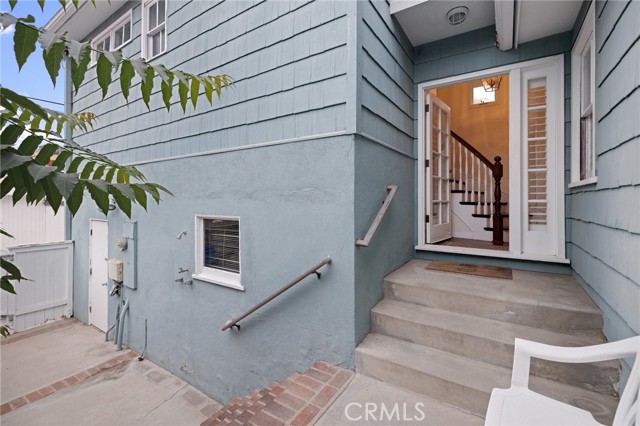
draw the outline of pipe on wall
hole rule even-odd
[[[122,350],[122,344],[124,328],[124,320],[125,316],[128,311],[129,307],[129,301],[128,299],[125,303],[120,315],[120,321],[119,319],[117,338],[116,342],[117,342],[116,350],[118,351]]]

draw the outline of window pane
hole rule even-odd
[[[239,246],[239,222],[234,220],[210,219],[204,219],[203,263],[205,267],[213,268],[238,273],[240,272]]]
[[[126,42],[130,40],[131,38],[131,22],[127,22],[124,27],[124,42]]]
[[[473,87],[473,98],[472,102],[474,105],[495,102],[496,98],[496,91],[490,92],[485,91],[484,86]]]
[[[160,32],[155,34],[152,37],[152,45],[151,52],[152,56],[154,56],[161,52],[161,41],[162,33]]]
[[[166,34],[164,29],[160,32],[161,40],[161,51],[159,52],[163,52],[166,51]]]
[[[148,8],[148,30],[152,30],[153,29],[158,25],[157,14],[157,7],[158,9],[157,3]]]
[[[116,48],[120,47],[123,43],[124,32],[124,28],[122,27],[115,31],[114,38],[114,48]]]
[[[581,112],[585,111],[585,110],[591,103],[591,46],[589,42],[589,46],[583,54],[582,58],[581,81]]]
[[[166,4],[164,0],[160,0],[158,3],[158,24],[164,23],[165,22],[166,10]]]

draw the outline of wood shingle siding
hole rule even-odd
[[[96,78],[84,82],[74,100],[74,110],[91,110],[104,118],[94,129],[78,138],[79,142],[99,152],[110,154],[114,160],[130,163],[293,138],[344,131],[346,126],[345,106],[347,99],[347,6],[345,2],[168,2],[168,52],[151,63],[162,63],[171,68],[181,68],[195,73],[230,74],[237,84],[210,107],[202,95],[196,110],[189,104],[184,115],[176,93],[173,98],[171,111],[167,113],[159,95],[159,84],[154,89],[148,112],[139,94],[139,79],[135,78],[127,106],[115,86],[103,102]],[[133,8],[133,41],[124,48],[125,56],[136,57],[140,52],[141,7],[139,2],[132,2],[113,15],[115,20],[127,8]]]
[[[640,25],[640,1],[608,1],[596,3],[596,140],[596,166],[598,184],[572,189],[567,210],[570,231],[569,246],[574,274],[605,313],[604,331],[610,341],[640,334],[640,186],[640,119]]]

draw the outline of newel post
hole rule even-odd
[[[503,234],[503,221],[501,209],[501,180],[503,176],[503,167],[500,156],[494,158],[495,162],[492,168],[492,170],[495,185],[494,188],[494,201],[493,228],[493,245],[497,245],[501,246],[504,245]]]

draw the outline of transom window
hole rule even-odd
[[[194,278],[242,290],[244,289],[240,282],[240,225],[239,218],[204,216],[198,215],[196,219],[196,266]]]
[[[496,101],[496,91],[486,91],[482,85],[477,87],[473,87],[472,98],[472,104],[475,105],[482,104],[491,103]]]
[[[130,10],[113,24],[95,38],[93,45],[95,48],[107,51],[122,49],[121,48],[132,40],[132,12]],[[92,52],[92,61],[94,64],[97,60],[97,52]]]
[[[592,3],[583,24],[572,51],[572,174],[572,187],[596,182],[595,124],[594,116],[595,80],[595,18]]]
[[[166,42],[167,38],[166,27],[166,0],[153,0],[145,3],[144,8],[143,39],[142,46],[143,56],[148,60],[158,56],[166,51]]]

